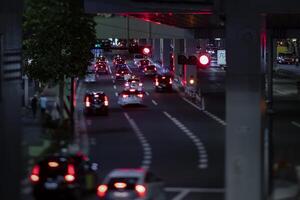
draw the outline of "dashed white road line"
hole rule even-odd
[[[152,103],[156,106],[159,104],[154,100],[152,100]]]
[[[299,128],[300,128],[300,123],[294,121],[290,122],[295,126]]]
[[[177,119],[176,118],[171,116],[168,112],[164,111],[163,113],[183,132],[190,138],[196,147],[198,152],[198,168],[203,169],[207,169],[208,167],[208,155],[206,149],[204,145],[201,141],[199,137],[198,137],[192,132],[182,123]]]
[[[226,122],[215,115],[211,113],[206,110],[204,110],[203,113],[210,117],[224,126],[228,125],[227,124]]]
[[[118,97],[118,92],[115,92],[115,96]]]
[[[148,97],[150,95],[149,92],[145,92],[145,93]]]
[[[225,191],[225,189],[223,188],[183,188],[177,187],[179,188],[173,187],[168,187],[164,189],[166,193],[167,192],[175,192],[180,193],[171,200],[181,200],[185,198],[189,193],[224,193]]]
[[[116,91],[117,88],[115,84],[113,87]]]
[[[115,76],[111,75],[111,79],[114,79],[114,77]]]
[[[134,131],[140,142],[143,148],[143,160],[141,165],[141,169],[142,168],[148,169],[150,167],[152,158],[152,152],[151,147],[144,135],[134,120],[125,112],[124,114],[129,123]]]
[[[110,75],[111,73],[112,75],[112,71],[110,65],[108,65]]]
[[[225,121],[213,114],[208,111],[203,109],[204,108],[201,108],[197,105],[192,102],[184,97],[182,97],[182,99],[194,107],[200,111],[201,111],[208,116],[224,126],[228,125],[227,124]]]
[[[112,80],[113,84],[115,84],[115,80]]]

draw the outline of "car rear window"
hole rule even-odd
[[[108,189],[113,190],[117,190],[116,185],[114,184],[119,183],[125,183],[126,185],[126,187],[122,189],[133,190],[134,190],[136,185],[138,181],[138,178],[134,178],[128,177],[125,178],[121,177],[120,178],[116,177],[118,178],[113,178],[109,180],[108,185]]]
[[[66,161],[62,161],[58,159],[51,159],[44,161],[41,163],[40,164],[40,176],[43,177],[51,177],[64,176],[67,172],[67,165],[68,165]]]
[[[143,57],[143,55],[135,55],[134,57],[138,59],[144,58]]]

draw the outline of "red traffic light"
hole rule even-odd
[[[148,47],[144,47],[143,50],[143,54],[147,54],[146,55],[150,53],[150,49]]]
[[[199,58],[199,62],[201,66],[208,66],[210,62],[210,56],[206,54],[201,54]]]

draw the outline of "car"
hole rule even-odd
[[[96,191],[98,179],[97,173],[98,165],[89,161],[88,157],[83,154],[79,152],[75,154],[55,154],[46,156],[36,163],[33,167],[29,178],[32,186],[33,195],[36,200],[53,199],[71,199],[75,200],[80,199],[84,193],[92,191]]]
[[[136,89],[132,88],[128,90],[123,90],[119,95],[118,100],[118,104],[122,106],[129,105],[141,105],[143,104],[144,96],[144,91],[139,91]]]
[[[102,55],[96,58],[96,62],[104,62],[108,63],[108,61],[106,57]]]
[[[105,178],[102,184],[98,186],[97,191],[97,196],[102,200],[118,200],[122,199],[127,200],[166,200],[166,196],[164,190],[164,184],[162,180],[156,176],[151,172],[145,169],[141,168],[142,169],[116,169],[110,172]]]
[[[130,72],[128,68],[120,68],[122,69],[118,69],[116,70],[115,79],[118,80],[126,80],[129,75],[130,77]]]
[[[127,64],[116,64],[115,66],[115,70],[124,69],[128,69],[129,68]]]
[[[94,66],[95,68],[95,73],[97,74],[101,74],[105,73],[103,74],[108,74],[109,72],[107,63],[103,61],[99,61],[97,62],[96,62]]]
[[[138,64],[139,69],[143,69],[142,70],[146,67],[150,65],[150,61],[148,59],[144,59],[139,61],[139,66]]]
[[[95,83],[96,81],[96,74],[92,71],[87,71],[84,81],[84,82],[89,83]]]
[[[89,114],[99,114],[108,115],[108,110],[109,102],[108,98],[104,92],[102,91],[91,91],[86,93],[84,97],[84,114],[88,115]]]
[[[295,64],[299,63],[299,58],[297,58],[294,54],[290,53],[279,53],[277,57],[277,63],[280,64]]]
[[[126,64],[125,58],[124,60],[120,55],[116,55],[113,60],[113,64],[114,66],[118,64]]]
[[[133,57],[134,64],[137,66],[139,65],[140,61],[141,60],[145,59],[145,56],[141,54],[134,54]]]
[[[149,66],[145,66],[143,71],[144,75],[149,76],[153,76],[157,74],[157,69],[155,65],[147,65]]]
[[[127,80],[124,85],[124,90],[135,89],[139,91],[143,91],[143,84],[140,79],[141,78],[135,77],[137,76],[133,76]]]
[[[155,81],[154,83],[156,92],[157,91],[172,91],[172,89],[173,79],[171,75],[165,74],[160,75],[162,74],[155,76]]]

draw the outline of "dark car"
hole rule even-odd
[[[144,73],[144,75],[148,76],[152,76],[157,74],[157,68],[153,65],[148,65],[150,66],[145,66],[143,71]]]
[[[91,163],[88,158],[84,155],[80,153],[75,155],[54,155],[48,156],[44,158],[33,166],[30,177],[30,180],[32,184],[33,191],[33,195],[36,200],[53,199],[69,199],[75,200],[80,199],[83,194],[88,191],[95,191],[97,182],[97,173],[98,167],[96,163]]]
[[[143,70],[144,68],[145,67],[150,65],[150,61],[146,59],[142,59],[144,60],[140,60],[139,63],[139,68]]]
[[[96,92],[88,92],[85,94],[84,101],[85,106],[84,108],[84,112],[86,115],[91,114],[99,114],[108,115],[108,107],[109,103],[108,98],[105,94],[104,92],[100,91]]]
[[[97,74],[101,74],[105,73],[103,74],[108,74],[109,70],[108,72],[108,66],[106,62],[100,61],[98,62],[96,62],[94,66],[95,67],[95,71]]]
[[[129,72],[128,68],[119,68],[121,69],[117,69],[116,72],[115,76],[116,80],[125,80],[126,79],[125,76],[130,74],[130,70]]]
[[[154,83],[156,91],[172,91],[172,89],[173,79],[171,75],[166,75],[162,74],[164,75],[157,75],[155,78],[155,83]]]
[[[102,56],[100,56],[96,58],[96,62],[108,62],[107,58],[106,57],[101,55]]]
[[[280,64],[296,64],[300,61],[299,60],[294,54],[290,53],[279,53],[277,57],[277,63]]]

